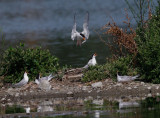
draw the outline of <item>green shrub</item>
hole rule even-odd
[[[95,65],[97,66],[92,66],[88,68],[88,70],[84,72],[84,75],[82,79],[83,82],[87,82],[95,80],[100,80],[108,78],[107,77],[107,72],[105,70],[105,66],[101,65]]]
[[[107,61],[106,66],[107,70],[109,71],[109,75],[108,76],[113,79],[116,80],[117,80],[117,72],[121,73],[123,75],[128,75],[132,76],[137,74],[137,69],[133,67],[132,56],[128,56],[130,55],[123,57],[119,57],[118,59],[111,61]]]
[[[160,1],[159,3],[159,7],[157,7],[156,14],[151,17],[153,18],[149,20],[147,24],[147,27],[142,30],[141,29],[140,27],[137,31],[137,35],[136,39],[135,39],[138,45],[138,51],[137,60],[138,64],[137,65],[139,69],[139,71],[143,79],[148,82],[159,83],[160,83]],[[143,31],[143,36],[138,34],[142,34]]]
[[[36,75],[40,72],[44,74],[50,73],[52,72],[56,72],[59,67],[58,60],[58,58],[57,58],[50,53],[49,50],[44,50],[39,47],[35,48],[30,48],[26,49],[25,50],[24,45],[20,44],[20,46],[16,46],[15,48],[10,48],[5,51],[3,55],[3,60],[1,66],[1,75],[4,75],[4,82],[8,82],[10,83],[15,82],[13,83],[20,81],[23,77],[24,71],[27,71],[29,74],[29,79],[31,80],[35,79]]]
[[[117,75],[117,71],[121,73],[123,75],[135,75],[137,74],[137,70],[131,65],[133,65],[132,62],[132,58],[131,56],[127,56],[125,57],[121,57],[115,60],[107,60],[107,63],[103,65],[99,65],[92,67],[91,67],[86,71],[84,73],[84,77],[83,75],[82,81],[87,82],[95,80],[101,80],[105,79],[110,78],[114,80],[116,80]]]

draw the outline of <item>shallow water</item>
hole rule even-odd
[[[76,67],[80,67],[85,65],[95,52],[98,54],[97,60],[99,64],[103,64],[106,60],[106,57],[111,56],[108,47],[101,42],[99,37],[95,31],[101,32],[100,29],[101,28],[110,21],[112,17],[119,27],[126,27],[123,21],[126,20],[125,15],[125,8],[128,8],[124,0],[119,1],[119,0],[75,0],[33,0],[35,1],[29,0],[0,0],[0,9],[1,7],[0,14],[1,18],[0,21],[0,27],[5,35],[6,42],[4,46],[14,46],[20,42],[22,42],[27,46],[31,47],[40,46],[50,49],[51,53],[55,55],[60,59],[60,63],[63,65],[67,64]],[[85,44],[80,47],[76,47],[76,42],[73,42],[70,37],[71,32],[73,25],[73,16],[76,11],[77,15],[76,17],[77,23],[77,30],[80,31],[82,30],[82,26],[86,11],[89,11],[90,15],[89,25],[90,35],[89,40]],[[136,25],[135,21],[128,9],[128,14],[131,19],[131,23],[134,27]],[[135,6],[134,1],[129,1],[133,7]],[[105,39],[110,37],[105,36],[104,40]],[[3,45],[0,42],[0,47]]]
[[[160,114],[159,109],[160,111],[160,97],[153,97],[147,98],[144,100],[139,100],[137,101],[133,99],[121,99],[113,101],[108,100],[107,98],[102,98],[98,97],[93,99],[90,95],[90,97],[84,98],[69,98],[43,99],[35,99],[27,101],[10,102],[6,104],[2,104],[0,105],[0,109],[1,117],[29,117],[58,118],[109,118],[151,118],[155,117],[157,118]],[[26,115],[26,108],[30,109],[28,113]]]
[[[32,47],[39,46],[50,49],[51,53],[55,55],[59,58],[62,65],[66,64],[75,67],[80,67],[85,65],[95,52],[98,54],[97,60],[99,64],[103,64],[107,58],[110,54],[108,47],[101,42],[95,30],[99,32],[99,29],[111,20],[110,16],[112,16],[116,23],[120,26],[124,27],[124,24],[122,22],[125,18],[124,8],[128,8],[124,1],[114,0],[99,0],[101,1],[93,0],[81,0],[77,1],[73,0],[33,0],[35,1],[29,0],[0,0],[0,9],[1,7],[0,14],[1,18],[0,23],[0,27],[5,35],[6,42],[4,46],[13,46],[19,43],[19,42],[23,42],[26,46]],[[77,23],[78,31],[82,31],[82,26],[86,11],[89,11],[90,15],[89,28],[91,33],[89,39],[85,44],[80,47],[76,47],[76,40],[74,43],[71,39],[70,36],[73,25],[73,16],[76,11],[77,15]],[[131,22],[135,25],[134,19],[132,18]],[[133,4],[133,1],[130,2]]]
[[[95,52],[98,54],[97,60],[98,64],[102,64],[106,61],[106,57],[110,56],[110,52],[107,46],[102,43],[99,37],[95,31],[101,32],[100,29],[102,27],[110,21],[112,17],[119,27],[126,27],[123,21],[126,20],[125,15],[125,8],[128,8],[124,0],[119,1],[119,0],[75,0],[33,0],[35,1],[29,0],[0,0],[0,9],[1,7],[0,14],[1,18],[0,19],[0,27],[5,35],[6,42],[5,45],[6,47],[10,46],[14,46],[20,42],[23,42],[26,46],[30,47],[41,46],[50,49],[51,53],[55,55],[60,59],[60,63],[63,65],[67,64],[76,67],[80,67],[85,65]],[[76,42],[73,42],[70,37],[71,32],[73,25],[73,16],[76,11],[77,15],[76,17],[77,23],[77,30],[80,31],[82,30],[82,26],[86,11],[89,11],[90,15],[89,25],[90,35],[89,40],[85,44],[80,47],[76,47]],[[134,27],[136,25],[135,21],[128,9],[128,14],[131,19],[131,23]],[[133,7],[135,6],[134,1],[129,1]],[[105,36],[105,40],[110,37]],[[0,43],[0,47],[2,47],[2,43]]]

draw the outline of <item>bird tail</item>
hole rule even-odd
[[[14,84],[10,87],[17,88],[22,86],[18,83],[16,84]]]
[[[52,78],[57,77],[55,76],[51,73],[48,77],[48,81],[50,81]]]
[[[89,67],[88,64],[83,67],[85,69],[87,69]]]
[[[137,75],[135,76],[132,77],[133,80],[137,79],[140,75]]]

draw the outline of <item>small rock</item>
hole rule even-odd
[[[99,105],[103,105],[104,101],[103,99],[99,100],[100,99],[96,99],[91,102],[94,104]]]
[[[158,91],[159,87],[159,86],[157,86],[156,88]]]
[[[135,87],[135,89],[139,87],[135,86],[134,89]]]
[[[146,83],[142,82],[141,81],[141,85],[144,85]]]
[[[10,100],[12,99],[7,99],[8,102],[12,101]]]
[[[1,101],[4,101],[5,99],[6,98],[2,98]]]
[[[85,91],[88,90],[89,87],[87,86],[83,86],[82,89],[83,90]]]
[[[148,87],[146,88],[150,90],[151,88],[152,87]]]
[[[93,83],[91,86],[94,88],[102,88],[103,86],[102,82],[95,82],[97,83]]]
[[[18,97],[19,95],[19,93],[17,93],[16,92],[15,97]]]
[[[158,93],[155,94],[158,96],[160,95],[159,93]]]
[[[70,91],[66,94],[69,95],[73,95],[73,92]]]
[[[122,86],[122,83],[117,83],[116,86]]]
[[[126,89],[130,90],[133,88],[129,87]]]
[[[151,97],[153,95],[149,93],[147,96],[147,97]]]

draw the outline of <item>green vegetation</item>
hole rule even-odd
[[[101,80],[107,78],[108,75],[106,70],[105,65],[95,65],[97,66],[92,66],[87,69],[89,70],[85,70],[84,75],[82,79],[83,82],[87,82],[95,80]]]
[[[25,109],[23,107],[15,105],[11,106],[7,106],[5,113],[7,114],[16,113],[25,113]]]
[[[124,57],[119,57],[118,59],[112,60],[107,60],[107,63],[103,65],[98,65],[93,67],[89,67],[87,71],[85,71],[84,76],[82,79],[82,81],[86,82],[96,80],[102,80],[107,78],[111,78],[115,80],[116,80],[117,72],[117,71],[121,73],[123,75],[135,75],[137,74],[137,70],[133,67],[132,60],[131,56],[128,56]]]
[[[45,74],[57,72],[59,68],[58,58],[57,58],[50,53],[49,50],[43,49],[39,47],[35,48],[31,48],[25,49],[23,44],[19,44],[21,45],[14,48],[11,47],[4,52],[2,61],[1,66],[1,77],[3,74],[4,78],[4,82],[14,83],[20,81],[23,77],[24,72],[26,71],[30,74],[29,75],[30,80],[34,80],[37,74],[40,72],[45,75]]]
[[[82,80],[85,81],[100,80],[104,79],[109,78],[115,79],[117,71],[118,71],[123,75],[133,75],[140,74],[142,80],[148,82],[156,83],[160,83],[160,2],[158,2],[158,6],[156,8],[156,13],[155,11],[153,15],[151,12],[151,8],[150,5],[151,5],[153,1],[151,0],[150,1],[140,0],[135,1],[136,5],[138,8],[139,12],[136,12],[129,3],[128,0],[126,0],[127,3],[133,15],[136,19],[137,23],[137,28],[135,32],[130,26],[130,21],[127,14],[126,18],[128,19],[128,22],[125,22],[130,30],[131,31],[126,33],[127,29],[122,30],[117,26],[115,22],[106,24],[107,29],[105,29],[105,34],[114,36],[113,41],[106,41],[102,39],[102,40],[110,49],[112,53],[113,57],[116,57],[116,59],[110,59],[110,61],[107,61],[105,65],[100,65],[95,67],[89,68],[87,72],[86,70]],[[110,43],[106,43],[108,42],[113,42],[118,45],[118,49],[114,48],[116,47]],[[148,11],[148,20],[145,20],[145,16]]]
[[[138,45],[137,65],[137,66],[141,75],[144,80],[144,81],[156,83],[160,83],[160,3],[159,1],[159,5],[156,9],[156,12],[148,22],[146,28],[141,28],[137,29],[137,36],[135,39]]]
[[[102,40],[109,48],[112,54],[112,58],[108,59],[104,65],[97,65],[93,67],[89,67],[88,69],[84,71],[84,75],[82,79],[83,82],[87,82],[95,80],[102,80],[108,78],[116,79],[117,72],[119,72],[123,75],[133,75],[140,74],[142,80],[148,82],[156,83],[160,83],[160,3],[159,1],[155,11],[153,15],[151,12],[151,7],[153,0],[148,1],[142,0],[135,0],[136,7],[138,8],[138,12],[135,11],[129,3],[128,0],[125,0],[129,7],[134,17],[137,22],[137,29],[134,31],[130,24],[130,19],[126,11],[126,15],[127,21],[124,21],[125,24],[127,24],[127,29],[120,29],[112,19],[112,23],[105,24],[106,28],[104,34],[113,36],[113,39],[111,38],[106,41]],[[49,50],[45,50],[39,47],[35,48],[31,48],[25,49],[23,44],[19,44],[21,45],[14,48],[9,48],[1,54],[0,61],[0,65],[1,69],[0,72],[0,76],[4,76],[4,82],[14,83],[20,81],[23,77],[24,71],[28,71],[30,80],[34,80],[36,76],[40,71],[44,75],[51,73],[55,73],[60,69],[58,61],[58,58],[50,54]],[[62,73],[59,77],[63,77],[63,71],[66,71],[65,67],[61,69]],[[148,11],[148,18],[147,21],[145,15]]]

